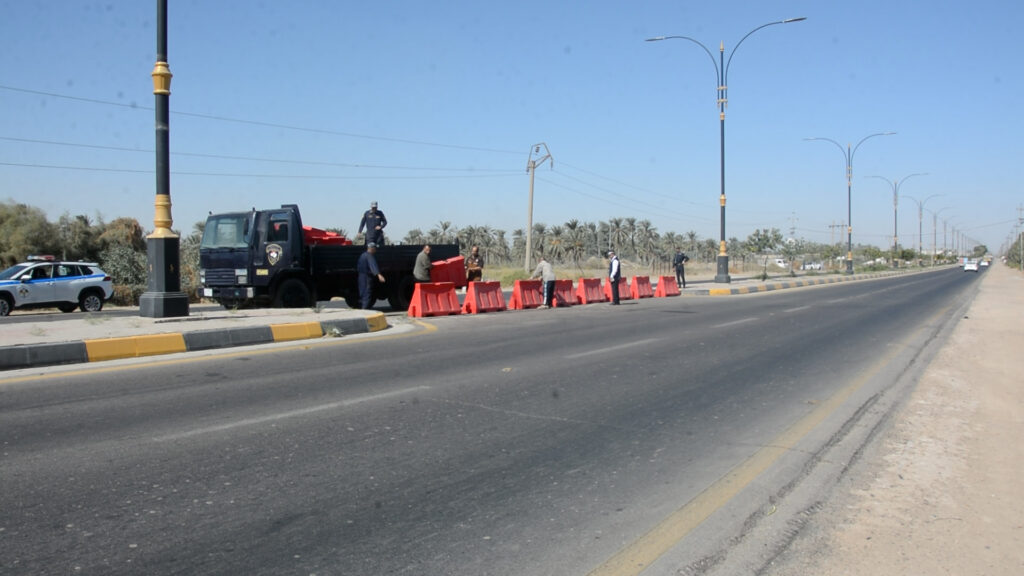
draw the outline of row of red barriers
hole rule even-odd
[[[483,313],[495,311],[532,309],[544,305],[542,280],[516,280],[507,307],[499,282],[469,282],[464,302],[460,307],[455,291],[458,285],[454,282],[416,283],[407,315],[414,317]],[[581,304],[607,302],[611,300],[611,285],[598,279],[581,278],[573,291],[573,280],[556,280],[553,301],[553,307],[563,307]],[[657,290],[653,290],[648,276],[634,277],[632,283],[620,278],[619,285],[620,300],[673,296],[679,296],[680,292],[673,277],[660,276]],[[459,275],[466,286],[465,278],[460,267]],[[437,272],[439,277],[448,272]],[[432,272],[433,279],[438,262]]]

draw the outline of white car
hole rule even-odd
[[[29,261],[15,265],[0,273],[0,317],[7,316],[14,309],[45,307],[55,307],[64,312],[71,312],[78,308],[88,312],[100,311],[105,303],[113,294],[112,279],[96,263],[55,261],[52,257],[29,257]]]
[[[979,265],[977,260],[969,259],[964,261],[963,268],[964,272],[968,271],[979,272]]]

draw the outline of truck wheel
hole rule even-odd
[[[404,276],[399,281],[396,288],[389,293],[388,297],[388,301],[393,310],[405,311],[409,308],[416,283],[414,277],[410,276]]]
[[[308,287],[303,281],[293,278],[284,281],[277,289],[272,306],[276,308],[296,308],[311,307],[311,295]]]
[[[344,295],[344,299],[347,305],[351,309],[356,310],[361,308],[361,303],[358,294],[350,292],[346,292]]]

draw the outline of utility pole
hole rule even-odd
[[[524,268],[526,272],[531,272],[532,230],[534,186],[534,177],[536,167],[542,164],[546,161],[550,160],[551,167],[553,170],[553,159],[545,143],[542,142],[531,147],[530,155],[528,160],[527,171],[530,177],[526,235],[525,258]],[[540,154],[543,148],[543,155]]]
[[[829,224],[830,232],[830,245],[835,246],[834,238],[836,229],[842,229],[845,227],[845,223],[841,222],[837,225],[833,219],[831,226]],[[829,262],[829,267],[831,270],[832,262]]]

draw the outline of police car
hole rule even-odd
[[[105,301],[113,295],[112,279],[94,263],[57,261],[51,256],[29,256],[27,262],[18,264],[0,272],[0,316],[6,316],[14,309],[37,307],[55,307],[64,312],[71,312],[78,308],[88,312],[100,311]]]

